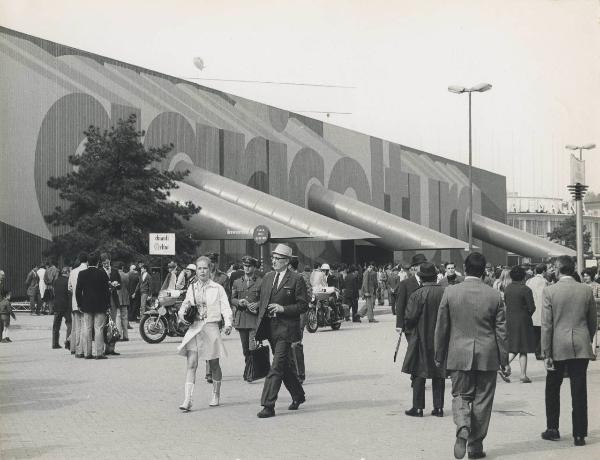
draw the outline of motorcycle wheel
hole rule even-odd
[[[306,328],[309,333],[314,333],[317,331],[318,327],[318,323],[317,314],[316,310],[311,308],[307,313],[306,322]]]
[[[164,317],[160,317],[157,321],[157,316],[151,316],[145,315],[140,322],[139,330],[141,336],[146,343],[154,344],[162,342],[166,337],[168,328],[167,323]]]
[[[331,329],[335,331],[340,329],[341,325],[341,322],[336,322],[331,324]]]

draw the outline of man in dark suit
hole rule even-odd
[[[360,317],[358,314],[358,301],[360,288],[358,278],[358,271],[355,265],[351,265],[348,269],[348,271],[343,281],[343,302],[351,307],[352,315],[352,322],[361,322]]]
[[[92,330],[94,333],[94,340],[96,347],[96,359],[106,359],[104,352],[104,340],[103,331],[105,326],[106,314],[110,307],[110,301],[109,278],[104,270],[98,269],[98,265],[99,259],[97,254],[91,254],[88,259],[88,268],[79,272],[77,281],[75,294],[79,308],[84,314],[84,327],[82,340],[84,344],[85,359],[92,359]]]
[[[117,313],[120,309],[119,292],[121,289],[121,277],[117,269],[111,267],[111,260],[108,253],[102,253],[101,258],[102,268],[109,278],[110,302],[110,317],[116,325],[117,319]],[[105,355],[119,355],[121,354],[115,351],[115,342],[106,344]],[[126,328],[123,332],[123,337],[126,337],[127,331]]]
[[[570,379],[572,407],[572,426],[575,446],[583,446],[588,433],[587,400],[587,385],[586,376],[589,360],[593,358],[592,341],[597,329],[597,314],[592,290],[586,285],[576,282],[573,276],[575,269],[574,261],[568,256],[559,256],[556,261],[556,274],[559,279],[555,284],[544,288],[541,333],[542,352],[546,360],[547,375],[545,393],[547,429],[541,436],[546,440],[559,440],[560,390],[565,370],[567,371]]]
[[[374,317],[374,310],[375,298],[378,286],[377,276],[377,272],[375,268],[375,262],[371,261],[363,275],[362,284],[362,294],[365,300],[365,303],[358,312],[358,316],[361,318],[367,315],[369,323],[374,323],[378,322]]]
[[[487,434],[496,386],[496,377],[499,366],[507,374],[508,359],[505,312],[500,292],[486,285],[483,281],[486,261],[484,256],[474,251],[465,259],[466,277],[462,283],[447,287],[440,302],[434,338],[435,358],[435,365],[440,367],[447,357],[446,369],[452,379],[453,416],[456,427],[456,441],[454,447],[454,456],[459,459],[464,457],[468,443],[469,459],[484,458],[483,441]]]
[[[420,253],[413,256],[409,270],[409,276],[398,284],[395,309],[396,315],[396,330],[400,335],[405,327],[405,312],[408,304],[408,300],[413,292],[417,290],[420,286],[420,282],[417,274],[419,270],[419,266],[427,261],[426,257]]]
[[[135,265],[131,264],[129,272],[128,289],[130,295],[129,322],[136,322],[140,307],[140,294],[137,290],[140,278]]]
[[[299,341],[301,337],[300,328],[300,314],[307,312],[308,307],[305,282],[301,276],[289,270],[288,265],[292,257],[292,250],[288,245],[278,244],[273,252],[271,257],[273,270],[265,275],[261,285],[257,325],[256,340],[268,339],[273,353],[273,359],[270,371],[265,379],[261,400],[262,410],[256,415],[260,418],[266,418],[275,416],[275,404],[282,381],[294,400],[287,409],[296,411],[301,403],[305,403],[305,394],[297,375],[292,369],[290,363],[290,350],[293,343]]]

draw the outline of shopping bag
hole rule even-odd
[[[259,344],[256,349],[250,351],[250,354],[248,362],[246,366],[245,373],[246,380],[251,382],[266,377],[270,369],[270,356],[269,347]]]

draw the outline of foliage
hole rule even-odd
[[[548,237],[553,241],[568,247],[572,249],[576,250],[576,215],[571,215],[564,220],[559,226],[555,228],[552,232],[548,233]],[[591,236],[590,232],[585,231],[585,224],[584,227],[583,238],[584,254],[589,251],[591,244]]]
[[[181,219],[188,219],[201,209],[190,202],[180,203],[169,201],[169,190],[177,188],[176,182],[184,178],[189,172],[176,172],[162,171],[155,166],[172,150],[173,145],[146,149],[140,140],[146,133],[136,130],[136,116],[132,115],[126,120],[119,120],[118,125],[102,133],[99,128],[92,126],[85,133],[87,140],[82,154],[69,156],[68,162],[74,166],[74,171],[60,177],[53,177],[48,180],[48,186],[59,191],[60,197],[68,202],[68,206],[57,206],[52,214],[45,216],[46,221],[55,226],[68,226],[67,233],[54,237],[47,254],[72,259],[81,251],[90,252],[96,250],[110,253],[114,260],[132,261],[148,260],[148,233],[176,233],[176,253],[187,260],[192,257],[199,242],[189,232],[184,230]]]

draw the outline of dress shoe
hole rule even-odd
[[[91,355],[87,356],[86,355],[84,359],[93,359],[95,358]]]
[[[58,349],[62,348],[60,345],[56,344],[52,346],[52,349]]]
[[[67,339],[64,343],[64,348],[66,349],[70,349],[70,341],[68,340]]]
[[[110,351],[112,352],[108,352],[104,354],[109,355],[113,355],[118,356],[121,354],[119,353],[114,351]]]
[[[586,445],[585,438],[583,437],[574,437],[574,446],[584,446]]]
[[[521,383],[531,383],[532,381],[526,376],[520,379]]]
[[[422,409],[418,409],[413,407],[409,410],[406,410],[405,413],[407,416],[418,417],[423,417],[423,411]]]
[[[370,323],[377,323],[380,321],[373,319],[368,321]]]
[[[120,340],[123,342],[128,342],[129,340],[129,338],[124,338]]]
[[[435,408],[431,413],[432,416],[443,417],[444,415],[443,409],[439,408]]]
[[[352,320],[352,321],[357,323],[361,323],[361,319],[360,316],[356,315],[355,315]]]
[[[213,382],[212,375],[206,375],[205,378],[207,383],[212,384]]]
[[[6,342],[10,343],[13,341],[8,337],[6,337],[5,340]]]
[[[467,439],[469,435],[469,432],[467,428],[463,427],[457,434],[457,435],[454,447],[454,457],[457,459],[463,459],[466,453],[466,449]]]
[[[469,452],[468,455],[468,459],[479,459],[484,458],[486,457],[486,453],[483,451],[479,451],[477,452]]]
[[[82,354],[75,354],[75,358],[84,358],[84,355]]]
[[[258,418],[265,418],[274,417],[275,415],[275,411],[273,407],[271,407],[265,406],[257,415]]]
[[[95,357],[96,360],[107,359],[107,356],[105,355],[100,355]]]
[[[304,397],[298,400],[293,400],[291,404],[288,406],[288,410],[297,410],[301,404],[305,402],[306,400]]]
[[[561,439],[560,438],[560,434],[558,430],[556,429],[547,429],[547,430],[541,433],[541,435],[542,439],[547,440],[553,441]]]
[[[133,329],[133,327],[129,325],[128,324],[127,329],[131,329],[129,330]]]

